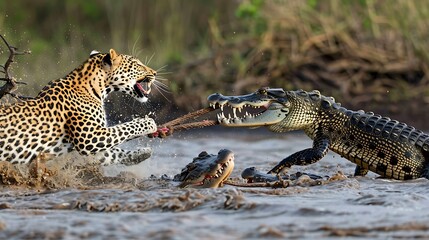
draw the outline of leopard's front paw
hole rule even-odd
[[[160,127],[154,132],[150,134],[148,134],[148,137],[153,138],[159,137],[160,138],[164,138],[171,135],[173,133],[173,129],[169,127]]]
[[[145,132],[144,130],[145,134],[147,134],[152,133],[157,131],[157,126],[154,120],[155,119],[150,118],[146,116],[146,117],[142,119],[144,128]]]

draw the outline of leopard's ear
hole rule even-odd
[[[122,58],[119,54],[118,55],[114,49],[110,49],[109,53],[103,58],[103,63],[107,64],[110,69],[112,70],[116,68],[120,63],[122,59]]]
[[[117,54],[115,50],[114,49],[110,49],[109,53],[111,61],[112,66],[115,67],[119,65],[122,59],[121,55]]]
[[[110,57],[112,60],[116,58],[118,55],[114,49],[110,49],[109,53]]]

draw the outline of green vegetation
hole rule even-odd
[[[303,88],[307,90],[318,89],[325,94],[334,96],[348,107],[369,109],[385,114],[397,116],[403,119],[418,116],[424,119],[423,106],[429,103],[428,71],[429,67],[428,21],[429,17],[429,1],[408,0],[386,1],[364,0],[355,1],[337,0],[284,0],[203,1],[195,0],[168,1],[138,0],[117,1],[113,0],[27,1],[0,1],[0,33],[6,35],[9,42],[23,50],[29,49],[33,52],[31,56],[21,56],[14,70],[17,77],[32,84],[19,88],[20,93],[33,95],[49,80],[60,77],[82,62],[91,50],[96,49],[103,51],[114,48],[122,52],[136,55],[143,60],[152,58],[149,65],[155,68],[166,66],[164,71],[171,74],[161,76],[168,78],[172,94],[168,95],[179,108],[185,110],[194,110],[204,105],[206,96],[215,91],[231,94],[239,94],[255,90],[261,86],[281,87],[289,89]],[[0,63],[5,56],[4,52],[0,57]]]
[[[92,50],[108,51],[110,47],[122,52],[136,55],[143,60],[151,58],[151,65],[156,68],[177,63],[182,63],[191,58],[195,57],[195,51],[209,53],[208,21],[220,13],[230,16],[215,21],[224,25],[234,17],[233,12],[236,6],[228,0],[220,1],[156,1],[148,0],[144,1],[136,0],[118,1],[114,0],[98,1],[75,0],[71,1],[23,1],[0,1],[0,33],[6,36],[10,43],[22,49],[28,49],[32,51],[32,56],[21,57],[19,63],[15,65],[16,76],[22,78],[35,86],[19,89],[23,92],[33,94],[51,79],[62,77],[85,59]],[[1,44],[1,61],[7,57]]]

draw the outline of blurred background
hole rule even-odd
[[[429,110],[429,87],[428,83],[429,55],[429,1],[387,0],[358,0],[354,1],[326,0],[239,0],[129,0],[125,1],[107,0],[66,0],[62,1],[46,0],[28,0],[12,1],[0,0],[0,32],[11,44],[22,50],[31,50],[32,55],[18,56],[12,70],[15,77],[28,83],[17,90],[19,94],[33,96],[50,80],[63,77],[83,62],[94,49],[105,52],[112,48],[122,53],[136,56],[151,67],[160,71],[170,92],[157,91],[149,104],[149,108],[119,94],[110,97],[107,106],[111,111],[113,120],[121,120],[157,109],[160,122],[164,122],[180,114],[206,106],[206,97],[213,92],[220,92],[224,94],[240,94],[252,92],[262,86],[279,87],[289,90],[301,89],[308,90],[318,89],[325,95],[332,95],[344,106],[355,110],[363,109],[391,117],[428,130]],[[0,43],[0,64],[4,63],[8,55],[4,45]]]

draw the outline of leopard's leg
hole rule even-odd
[[[137,164],[149,158],[152,154],[152,148],[148,147],[141,148],[134,150],[126,150],[118,147],[115,147],[99,153],[94,156],[101,164],[106,166],[113,164],[123,164],[128,166]]]
[[[95,155],[95,160],[101,164],[106,166],[113,164],[123,164],[128,166],[137,164],[149,158],[152,154],[152,150],[150,147],[146,147],[135,150],[126,150],[117,146],[110,149],[100,152]],[[72,144],[65,142],[57,144],[54,148],[49,149],[51,151],[45,152],[52,156],[57,157],[70,152],[74,150]]]
[[[63,138],[61,138],[56,141],[57,142],[56,145],[55,145],[48,149],[48,153],[53,155],[53,156],[57,157],[70,152],[74,150],[73,144],[72,144]]]
[[[87,115],[82,114],[76,121],[71,123],[68,127],[68,134],[69,140],[80,154],[85,155],[96,154],[107,151],[126,141],[142,136],[145,136],[158,130],[155,122],[152,118],[147,117],[141,118],[137,118],[129,122],[110,127],[106,127],[99,123],[90,120]],[[78,129],[83,129],[84,127],[91,130],[88,132],[84,132]],[[119,150],[112,150],[119,154]],[[77,128],[74,126],[82,126],[81,128]]]

